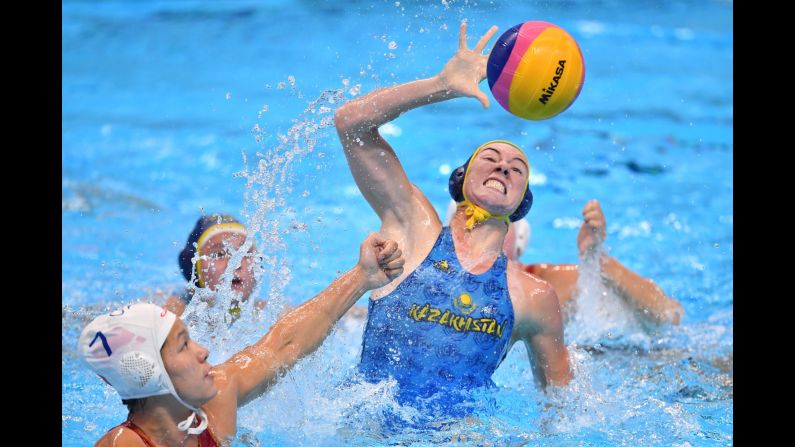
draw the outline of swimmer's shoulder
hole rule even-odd
[[[527,272],[521,268],[521,264],[514,262],[510,262],[508,268],[508,283],[511,300],[513,304],[518,324],[525,320],[533,327],[543,326],[543,321],[547,319],[550,313],[559,313],[560,309],[557,295],[552,285],[547,281]]]
[[[507,271],[507,277],[510,289],[517,285],[521,286],[525,293],[521,295],[535,295],[539,293],[555,293],[550,283],[538,275],[536,271],[530,272],[527,268],[528,266],[515,261],[509,261]],[[533,267],[539,266],[539,264],[532,264]]]

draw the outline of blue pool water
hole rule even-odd
[[[271,303],[261,316],[248,311],[233,327],[211,330],[212,321],[194,321],[193,334],[212,350],[210,360],[217,363],[263,333],[283,306],[306,301],[357,260],[359,242],[380,223],[353,183],[330,120],[338,104],[378,87],[436,74],[456,48],[458,21],[467,17],[472,42],[493,23],[503,30],[525,20],[545,20],[567,29],[580,44],[587,68],[585,85],[575,105],[550,121],[530,122],[511,117],[494,102],[485,112],[474,99],[459,99],[412,111],[383,130],[411,178],[443,215],[448,203],[447,176],[480,142],[507,137],[525,148],[532,165],[535,202],[529,217],[533,231],[523,262],[577,262],[575,242],[582,205],[592,197],[600,200],[608,221],[607,249],[624,264],[655,281],[686,308],[682,324],[649,338],[610,297],[584,297],[607,312],[599,320],[582,314],[565,328],[576,376],[569,387],[544,394],[535,389],[523,347],[515,347],[493,377],[498,387],[473,421],[387,435],[374,428],[381,413],[396,412],[411,420],[416,409],[400,406],[392,397],[394,384],[346,383],[360,353],[363,322],[346,319],[317,353],[301,363],[269,393],[241,410],[239,445],[437,445],[492,442],[498,445],[730,445],[733,439],[733,4],[725,1],[564,2],[456,1],[390,1],[333,2],[63,1],[62,164],[63,445],[88,446],[127,415],[116,394],[75,359],[75,341],[84,322],[105,307],[179,289],[183,283],[175,259],[200,212],[231,212],[258,228],[259,247],[266,255],[259,294]]]

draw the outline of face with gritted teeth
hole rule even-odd
[[[518,208],[525,190],[529,173],[529,164],[524,154],[516,148],[506,143],[494,142],[480,150],[470,164],[464,188],[465,195],[473,202],[493,214],[510,214]]]

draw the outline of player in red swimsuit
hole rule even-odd
[[[95,445],[99,447],[196,446],[203,447],[229,445],[237,430],[237,409],[259,396],[270,388],[281,374],[318,347],[338,320],[366,291],[384,286],[403,273],[404,258],[396,243],[372,233],[361,245],[359,262],[318,295],[290,312],[274,324],[266,335],[221,364],[212,367],[207,361],[209,351],[190,338],[187,327],[175,314],[154,304],[137,303],[96,318],[84,328],[78,342],[78,353],[99,376],[116,389],[129,409],[128,421],[108,431]]]
[[[653,327],[666,324],[678,325],[685,312],[678,301],[666,295],[662,289],[650,279],[641,276],[626,267],[614,258],[604,253],[597,253],[600,257],[600,268],[603,282],[620,296],[641,320]],[[533,264],[520,264],[524,270],[550,283],[557,293],[562,312],[566,315],[576,298],[576,290],[578,275],[578,264],[559,264],[535,263]],[[583,221],[577,239],[580,256],[596,255],[597,247],[606,238],[606,221],[598,200],[590,200],[583,208]],[[510,229],[506,237],[504,249],[509,258],[518,263],[518,258],[528,241],[528,237],[522,238],[516,228]],[[517,241],[526,244],[519,247]]]

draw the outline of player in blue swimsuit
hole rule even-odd
[[[456,259],[450,228],[444,227],[432,250],[419,267],[386,297],[370,301],[367,325],[365,331],[360,369],[366,378],[373,381],[395,377],[402,387],[400,394],[427,397],[441,390],[467,389],[476,386],[492,385],[491,375],[507,353],[514,322],[514,315],[506,280],[507,258],[501,255],[487,272],[477,275],[467,272]]]
[[[335,112],[335,124],[350,168],[360,190],[382,221],[381,233],[399,242],[405,258],[404,273],[389,285],[372,292],[359,370],[371,382],[393,377],[399,385],[399,396],[425,396],[491,384],[491,376],[513,344],[521,341],[527,346],[534,377],[539,386],[568,384],[571,374],[559,303],[552,286],[508,262],[501,250],[510,222],[523,218],[533,203],[528,184],[530,163],[521,149],[509,141],[493,140],[479,146],[467,161],[450,175],[450,194],[459,205],[448,229],[444,227],[426,196],[410,182],[392,147],[382,137],[377,128],[413,108],[463,96],[477,97],[486,108],[489,100],[477,86],[486,76],[486,57],[481,52],[496,30],[493,26],[470,51],[466,45],[466,24],[461,25],[458,50],[437,76],[377,90],[342,106]],[[416,138],[410,146],[422,146]]]

